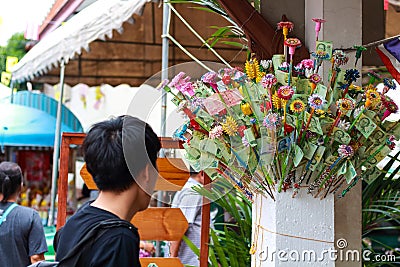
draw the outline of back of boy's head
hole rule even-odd
[[[17,192],[20,189],[22,181],[22,172],[18,164],[11,162],[6,162],[6,161],[0,163],[0,191],[3,195],[3,200],[2,198],[1,202],[6,202],[9,198],[11,196]]]
[[[88,133],[84,141],[83,146],[84,158],[89,172],[92,176],[99,190],[121,192],[126,190],[135,182],[135,178],[146,166],[149,162],[156,169],[156,161],[158,152],[161,147],[160,142],[157,136],[149,125],[137,118],[126,115],[97,123],[93,126]]]

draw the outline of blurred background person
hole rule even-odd
[[[33,209],[17,205],[17,200],[22,188],[22,172],[20,168],[16,163],[10,162],[1,162],[0,165],[0,253],[0,266],[20,267],[24,267],[32,263],[39,261],[44,260],[44,253],[47,252],[47,246],[41,219],[38,213]]]

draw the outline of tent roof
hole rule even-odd
[[[13,68],[13,80],[21,82],[26,80],[30,80],[47,72],[52,68],[58,66],[59,62],[63,59],[67,62],[77,54],[81,54],[83,48],[88,50],[91,42],[97,39],[105,39],[106,36],[111,37],[113,30],[122,30],[122,24],[126,21],[134,22],[132,18],[133,14],[140,14],[144,5],[148,0],[98,0],[80,12],[54,31],[46,36],[27,53],[17,65]]]
[[[0,106],[0,145],[5,146],[27,146],[48,147],[52,147],[54,143],[56,123],[56,118],[41,110],[29,107],[13,104],[2,103]],[[74,130],[63,123],[60,130],[63,132],[74,132]]]
[[[72,85],[82,83],[92,86],[103,84],[109,84],[115,86],[122,84],[128,84],[132,86],[140,86],[161,69],[162,53],[162,41],[160,37],[162,35],[163,9],[155,1],[146,3],[141,16],[133,14],[131,18],[135,20],[135,24],[130,24],[128,19],[120,28],[116,27],[105,36],[100,36],[94,40],[85,39],[88,43],[84,50],[80,44],[85,32],[97,32],[104,19],[100,14],[99,22],[96,16],[90,24],[87,17],[81,15],[84,10],[92,9],[92,5],[83,10],[58,29],[57,35],[52,32],[45,36],[22,60],[13,74],[14,80],[21,82],[27,80],[37,83],[44,83],[55,84],[59,82],[60,76],[60,71],[57,65],[60,59],[50,55],[63,52],[63,42],[65,38],[61,33],[69,34],[64,29],[74,18],[74,24],[84,28],[78,28],[76,37],[79,42],[69,42],[69,49],[73,51],[82,50],[80,54],[70,59],[65,69],[65,83]],[[188,21],[197,33],[206,39],[215,33],[215,28],[209,26],[225,27],[227,22],[224,18],[217,14],[196,9],[191,3],[183,5],[175,5],[175,9]],[[201,61],[221,62],[176,16],[171,16],[170,25],[170,32],[177,41],[188,51]],[[247,56],[246,51],[239,47],[218,42],[213,48],[226,60],[233,66],[242,66]],[[180,48],[171,42],[169,46],[168,58],[170,66],[192,61]],[[54,45],[50,46],[46,41],[49,36]],[[96,12],[105,11],[104,7],[99,7]],[[41,64],[47,66],[44,70],[37,66]],[[122,1],[124,3],[136,2],[137,0]],[[117,0],[110,0],[111,3],[120,2]],[[112,16],[116,16],[117,11],[113,11]],[[45,47],[51,50],[50,52],[45,51]],[[42,47],[38,53],[38,46]]]

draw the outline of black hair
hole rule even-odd
[[[158,153],[161,147],[160,141],[157,136],[149,125],[137,118],[132,117],[128,115],[125,115],[105,121],[97,123],[91,128],[86,137],[83,144],[84,157],[88,171],[92,176],[99,190],[108,191],[122,192],[128,189],[135,181],[135,176],[146,167],[149,160],[156,169],[156,162]]]
[[[18,164],[11,162],[7,162],[5,161],[0,163],[0,191],[3,195],[3,199],[0,201],[3,203],[7,202],[9,198],[19,190],[21,186],[22,180],[22,172]]]

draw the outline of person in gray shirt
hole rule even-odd
[[[16,202],[22,187],[22,172],[20,168],[16,163],[10,162],[1,162],[0,165],[0,252],[0,266],[9,267],[24,267],[39,261],[44,260],[44,253],[48,250],[43,228],[39,214],[35,210],[17,205]]]
[[[175,194],[171,207],[174,208],[180,208],[189,223],[189,226],[185,234],[186,237],[191,240],[196,247],[200,247],[201,231],[201,216],[202,196],[191,188],[194,186],[202,185],[204,180],[203,175],[192,170],[190,177],[182,189]],[[170,256],[179,258],[184,265],[199,266],[199,259],[191,249],[182,239],[178,241],[171,241],[170,246]]]

